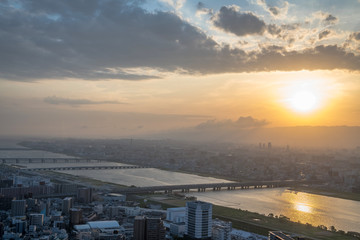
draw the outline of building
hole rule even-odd
[[[182,237],[184,236],[185,232],[186,226],[185,222],[181,222],[179,223],[170,223],[169,229],[171,236]]]
[[[11,205],[11,212],[12,216],[24,216],[26,212],[26,200],[12,200]]]
[[[278,231],[273,231],[275,232],[269,232],[268,239],[269,240],[293,240],[295,239],[287,235],[282,232]]]
[[[122,233],[124,230],[119,224],[117,221],[91,221],[87,223],[82,225],[75,225],[74,228],[75,231],[77,236],[77,239],[101,239],[105,240],[117,239],[115,240],[123,239],[124,237]]]
[[[134,240],[165,240],[165,228],[161,219],[159,218],[149,218],[141,216],[136,216],[134,220]]]
[[[231,222],[227,222],[216,219],[216,220],[213,221],[212,226],[212,239],[215,240],[231,240],[232,224]]]
[[[92,202],[92,189],[90,188],[78,188],[77,191],[77,200],[80,204],[81,203],[87,204]]]
[[[204,202],[198,201],[192,202],[186,202],[186,234],[189,238],[194,239],[211,239],[212,233],[212,204]]]
[[[144,240],[146,235],[145,230],[146,232],[146,221],[145,217],[141,216],[136,216],[134,220],[134,233],[133,231],[134,240]]]
[[[186,207],[178,207],[176,208],[168,208],[167,211],[166,220],[174,223],[178,223],[185,222],[186,211]]]
[[[2,239],[4,234],[4,228],[5,228],[3,223],[1,221],[0,223],[0,239]]]
[[[0,210],[6,211],[10,209],[11,209],[12,202],[13,198],[11,197],[7,197],[0,195]]]
[[[70,218],[70,224],[72,225],[76,225],[82,223],[83,219],[82,221],[82,209],[72,208],[69,210]]]
[[[73,206],[73,202],[74,202],[72,197],[67,197],[63,199],[62,204],[62,213],[66,215],[68,215],[70,210]]]
[[[43,214],[30,214],[30,225],[35,225],[33,226],[41,227],[43,226],[44,216]]]
[[[146,240],[165,240],[165,228],[161,219],[159,218],[146,218]]]
[[[15,232],[18,233],[24,234],[26,230],[27,226],[27,222],[22,220],[18,220],[16,221],[15,222]]]

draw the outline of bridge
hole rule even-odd
[[[15,164],[22,163],[75,163],[88,162],[86,163],[94,162],[94,160],[86,159],[74,158],[69,157],[63,158],[27,158],[29,157],[23,158],[8,158],[0,157],[0,163],[6,164],[7,163],[17,163]],[[101,162],[101,160],[95,160],[97,162]]]
[[[40,168],[22,168],[22,170],[31,171],[56,171],[75,170],[95,170],[114,169],[132,169],[149,168],[147,167],[132,165],[128,165],[130,166],[70,166],[58,167]]]
[[[231,182],[200,184],[175,185],[154,186],[146,187],[132,187],[116,190],[117,193],[125,194],[129,194],[150,193],[161,192],[161,191],[166,193],[174,191],[189,192],[190,190],[194,190],[200,192],[208,190],[218,191],[224,189],[230,190],[241,189],[246,189],[255,188],[253,189],[262,188],[289,187],[301,184],[307,184],[310,182],[306,181],[285,180],[283,181],[261,181],[239,182]]]
[[[2,147],[1,149],[0,147],[0,151],[34,151],[34,149],[25,148],[13,147]]]

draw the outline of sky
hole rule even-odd
[[[360,126],[360,0],[312,0],[302,1],[268,0],[211,0],[207,1],[169,0],[148,1],[144,0],[123,1],[115,0],[2,0],[0,4],[0,136],[102,137],[118,137],[143,136],[164,131],[193,128],[206,129],[211,127],[230,126],[235,129],[305,126]]]

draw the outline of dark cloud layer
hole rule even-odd
[[[282,47],[266,46],[257,51],[247,52],[241,49],[218,43],[199,29],[170,12],[147,12],[134,2],[113,0],[103,1],[99,0],[79,1],[66,0],[60,1],[28,0],[15,3],[11,1],[0,1],[0,78],[19,81],[31,81],[39,79],[52,79],[73,78],[93,80],[102,79],[115,79],[138,80],[159,77],[148,74],[138,74],[131,72],[128,68],[150,68],[162,71],[177,71],[201,74],[232,72],[272,71],[280,70],[289,71],[307,69],[311,70],[324,69],[338,69],[360,70],[360,58],[340,46],[334,45],[329,46],[323,45],[297,51],[288,51]],[[275,26],[270,31],[270,26],[251,12],[240,12],[235,6],[223,7],[213,16],[212,21],[217,27],[240,36],[263,34],[266,30],[275,34],[284,30],[283,26]]]
[[[261,35],[266,30],[266,26],[265,22],[257,17],[257,16],[250,12],[241,12],[234,6],[223,6],[217,14],[213,17],[212,21],[215,26],[223,30],[237,35],[237,36],[254,35]]]
[[[85,99],[79,99],[63,98],[54,96],[51,96],[44,98],[44,102],[51,104],[57,105],[62,104],[75,106],[82,105],[86,105],[105,104],[124,104],[124,103],[117,101],[96,101]]]

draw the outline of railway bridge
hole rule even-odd
[[[238,182],[227,182],[217,183],[197,184],[175,185],[152,186],[148,187],[131,187],[118,190],[117,193],[126,194],[152,193],[159,192],[164,192],[166,193],[174,191],[187,192],[191,191],[191,190],[199,192],[209,190],[218,191],[224,189],[230,190],[241,189],[247,189],[254,188],[252,189],[263,188],[288,187],[295,186],[301,184],[306,184],[310,182],[306,181],[283,180],[277,181],[260,181]]]
[[[115,169],[130,169],[149,168],[147,167],[133,165],[129,165],[127,166],[71,166],[57,167],[39,168],[25,168],[21,170],[32,171],[56,171],[75,170],[101,170],[108,169],[106,170]]]

